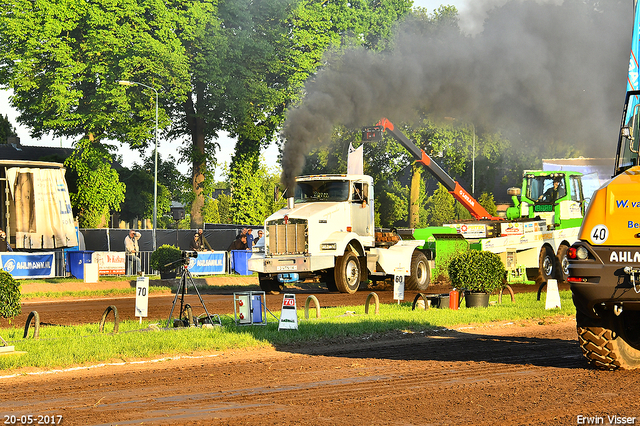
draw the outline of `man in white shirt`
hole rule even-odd
[[[129,230],[129,234],[124,240],[125,247],[126,269],[126,275],[135,275],[133,274],[141,275],[141,261],[139,257],[139,248],[138,241],[141,237],[141,233],[133,230]]]

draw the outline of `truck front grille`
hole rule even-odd
[[[307,247],[306,238],[307,228],[306,223],[290,223],[288,224],[270,224],[267,226],[269,242],[269,253],[273,255],[296,254],[303,254],[307,252]]]

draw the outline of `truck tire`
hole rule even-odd
[[[578,336],[583,355],[587,358],[589,364],[596,368],[605,370],[626,369],[635,369],[640,367],[640,350],[637,349],[638,333],[637,327],[630,325],[623,327],[625,311],[618,318],[612,315],[608,325],[604,325],[605,322],[592,320],[578,311],[576,315]],[[633,317],[636,324],[640,312],[630,312],[626,317]],[[629,342],[636,342],[633,346]]]
[[[336,258],[336,263],[334,277],[335,275],[335,283],[338,291],[342,293],[354,294],[359,288],[361,272],[360,269],[360,263],[356,254],[348,250],[344,255]]]
[[[422,252],[415,250],[412,255],[411,262],[411,275],[406,278],[405,282],[407,290],[425,291],[430,283],[430,270],[427,258]]]
[[[339,290],[338,289],[336,285],[335,273],[333,268],[319,274],[321,275],[320,276],[320,280],[325,283],[325,284],[330,292],[336,292]]]
[[[567,256],[567,254],[569,247],[565,245],[561,245],[558,250],[556,258],[557,260],[557,265],[556,278],[558,281],[558,283],[566,282],[568,275],[568,270],[569,262]]]
[[[539,257],[539,266],[538,275],[536,279],[536,284],[541,284],[548,281],[549,278],[553,279],[555,274],[554,275],[556,260],[555,256],[553,252],[550,248],[545,246],[541,250]]]
[[[262,291],[269,294],[277,294],[281,293],[284,289],[284,284],[279,282],[275,277],[270,276],[267,274],[263,274],[259,273],[258,276],[259,280],[259,284]]]

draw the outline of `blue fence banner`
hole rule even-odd
[[[222,251],[216,252],[198,252],[198,258],[191,258],[188,269],[192,275],[200,275],[221,274],[225,273],[226,257],[226,252]]]
[[[49,278],[55,276],[55,262],[54,253],[14,253],[4,253],[0,255],[1,264],[3,270],[9,273],[16,279],[23,278]]]

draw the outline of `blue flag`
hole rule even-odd
[[[638,9],[639,5],[638,0],[634,0],[634,21],[631,52],[629,64],[629,69],[627,91],[639,89],[639,76],[638,55],[640,43],[640,12]],[[638,96],[634,96],[630,101],[627,111],[627,115],[625,121],[628,125],[633,114],[634,108],[639,102]]]

